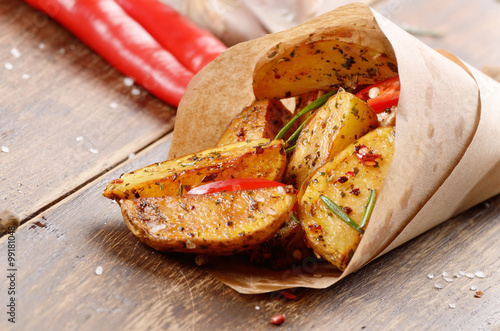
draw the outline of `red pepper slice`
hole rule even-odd
[[[167,50],[171,53],[186,67],[190,70],[195,73],[199,72],[203,67],[214,59],[224,51],[226,47],[222,42],[209,32],[199,27],[167,5],[157,0],[116,0],[117,3],[134,19],[139,23]]]
[[[125,75],[130,77],[159,98],[172,105],[177,106],[189,82],[194,75],[191,71],[184,67],[171,53],[166,50],[139,24],[133,19],[113,0],[82,0],[74,1],[52,0],[25,0],[28,4],[43,12],[60,23],[117,69]]]
[[[235,179],[230,179],[213,182],[204,185],[198,186],[194,188],[187,192],[187,194],[206,194],[219,192],[224,191],[233,192],[231,191],[248,190],[252,190],[266,187],[285,186],[285,184],[265,179],[255,178],[233,178]]]
[[[372,85],[362,90],[356,94],[356,96],[366,101],[371,107],[375,113],[381,113],[387,109],[397,105],[399,100],[400,90],[400,85],[399,76],[396,76]],[[378,96],[370,99],[369,93],[372,88],[378,88],[379,90]]]

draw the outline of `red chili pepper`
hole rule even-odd
[[[397,105],[399,100],[400,90],[400,85],[399,76],[396,76],[372,85],[362,90],[356,94],[356,96],[366,101],[376,113],[381,113],[387,109]],[[375,89],[373,88],[378,88],[378,94],[375,98],[370,98],[369,94],[371,89]]]
[[[201,70],[204,66],[213,60],[227,48],[222,42],[209,32],[200,28],[183,16],[165,4],[156,0],[116,0],[119,5],[133,18],[138,22],[167,50],[171,53],[186,67],[193,72],[196,73]]]
[[[29,4],[57,21],[69,30],[123,74],[130,77],[159,98],[172,105],[177,106],[189,82],[194,74],[183,66],[171,53],[166,50],[138,23],[133,19],[113,0],[82,0],[74,1],[52,0],[25,0]]]
[[[229,191],[229,192],[241,190],[252,190],[266,187],[285,186],[285,184],[269,180],[257,178],[235,178],[233,179],[223,180],[209,183],[204,185],[198,186],[190,190],[187,194],[206,194],[219,192],[224,191]]]

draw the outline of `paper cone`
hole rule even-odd
[[[293,287],[326,288],[383,254],[464,210],[500,192],[500,113],[496,108],[500,103],[500,84],[462,62],[450,54],[433,50],[365,5],[353,4],[344,6],[297,27],[238,45],[229,49],[194,77],[180,103],[169,157],[176,157],[214,146],[222,132],[235,114],[253,101],[252,80],[255,66],[273,46],[280,42],[288,46],[305,40],[313,33],[326,33],[341,40],[371,47],[396,56],[400,75],[401,91],[397,114],[395,154],[366,231],[347,269],[342,274],[326,262],[319,262],[312,258],[304,260],[300,266],[279,272],[272,271],[251,265],[239,257],[232,257],[213,259],[209,270],[214,277],[242,293],[260,293]]]

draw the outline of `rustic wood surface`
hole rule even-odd
[[[0,210],[11,209],[21,215],[24,224],[16,231],[16,325],[7,322],[8,282],[0,282],[0,330],[69,330],[224,329],[274,329],[269,320],[273,315],[283,313],[288,317],[282,328],[297,330],[311,329],[376,330],[500,330],[500,251],[496,244],[500,235],[500,196],[493,197],[385,255],[339,283],[325,290],[296,289],[296,300],[287,300],[280,292],[262,295],[241,295],[212,279],[204,267],[197,267],[192,256],[158,253],[139,242],[126,228],[116,204],[101,195],[106,183],[127,171],[165,159],[169,147],[175,111],[143,91],[136,97],[123,82],[123,77],[56,23],[43,17],[18,0],[0,0],[0,145],[10,148],[8,153],[0,152]],[[431,46],[450,50],[476,67],[500,65],[500,3],[493,0],[469,1],[423,1],[398,0],[374,2],[374,6],[397,23],[443,34],[440,38],[420,37]],[[0,265],[6,278],[8,238],[4,236],[0,240]],[[14,47],[22,53],[16,58],[9,53]],[[443,272],[450,273],[451,283],[442,278]],[[485,292],[481,298],[473,297],[477,290]],[[4,67],[6,61],[14,65],[11,71]],[[484,278],[473,275],[477,271],[484,272]],[[102,275],[95,274],[97,267],[102,267]],[[119,107],[109,107],[115,101]]]

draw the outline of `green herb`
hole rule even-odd
[[[334,90],[322,96],[314,101],[310,104],[305,107],[288,122],[279,132],[275,138],[276,140],[281,139],[285,136],[288,131],[295,123],[302,116],[313,110],[318,108],[325,104],[329,98],[337,92],[338,91]]]
[[[184,184],[180,183],[180,187],[179,185],[177,192],[176,190],[176,195],[179,196],[183,194],[183,185]]]
[[[376,199],[377,194],[375,189],[370,189],[370,194],[367,202],[365,206],[365,208],[360,225],[358,225],[362,228],[364,228],[368,222],[369,219],[373,210]]]
[[[194,162],[188,163],[180,164],[181,167],[185,167],[194,165],[196,162],[197,161],[192,161]]]
[[[293,145],[297,140],[299,136],[307,121],[304,121],[299,127],[289,138],[286,142],[287,146]]]
[[[160,186],[160,190],[163,190],[164,188],[164,183],[161,183]]]
[[[357,231],[362,234],[364,234],[364,230],[353,220],[334,202],[327,197],[320,194],[320,198],[329,210],[330,210],[343,221]]]
[[[294,221],[300,224],[299,220],[298,219],[296,214],[294,212],[292,215],[293,222]]]

